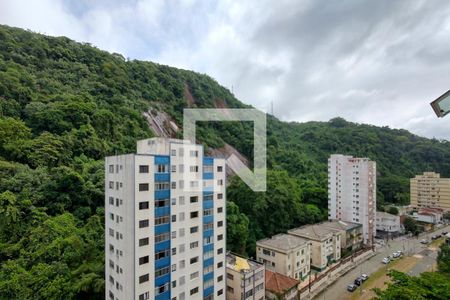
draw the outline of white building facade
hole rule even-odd
[[[400,232],[401,230],[400,216],[395,215],[384,212],[377,211],[376,214],[376,229],[380,231],[389,232]]]
[[[111,300],[184,299],[225,299],[225,219],[225,160],[203,157],[203,147],[174,139],[153,138],[137,142],[137,153],[107,157],[105,164],[105,299]]]
[[[362,224],[363,228],[363,240],[366,245],[372,245],[376,232],[376,163],[367,158],[356,158],[339,154],[332,154],[328,160],[328,220],[340,220]]]

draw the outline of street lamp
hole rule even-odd
[[[430,104],[438,117],[441,118],[450,113],[450,90],[445,93],[432,102]]]

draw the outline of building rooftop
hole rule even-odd
[[[329,220],[319,224],[322,225],[326,227],[341,230],[345,230],[345,231],[354,229],[360,227],[362,227],[362,224],[357,223],[349,222],[338,220]]]
[[[340,232],[343,229],[336,229],[326,226],[321,223],[322,224],[317,224],[307,225],[293,229],[287,231],[290,234],[301,236],[305,238],[316,240],[322,240],[328,238],[334,233]]]
[[[386,212],[376,211],[376,217],[379,218],[394,218],[399,217],[399,216],[387,213]]]
[[[276,294],[283,294],[292,289],[292,288],[296,288],[300,282],[300,281],[297,280],[284,275],[279,273],[273,272],[269,270],[265,270],[265,289]]]
[[[233,270],[237,272],[245,273],[254,271],[265,268],[264,267],[262,263],[249,259],[244,258],[237,255],[236,254],[228,253],[226,257],[226,267]]]
[[[303,238],[287,234],[277,234],[279,235],[275,235],[270,238],[265,239],[257,241],[257,244],[262,246],[264,247],[277,249],[283,251],[294,249],[303,245],[306,245],[308,242],[308,240]]]

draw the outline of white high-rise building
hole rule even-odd
[[[137,145],[137,154],[130,154],[106,157],[105,166],[105,300],[130,300],[165,299],[169,300],[198,299],[225,299],[226,268],[225,263],[225,219],[225,160],[203,157],[203,146],[189,143],[174,139],[153,138],[139,141]]]
[[[363,240],[366,245],[372,245],[376,232],[376,163],[367,158],[356,158],[339,154],[332,154],[328,160],[328,220],[339,220],[358,223],[362,224],[363,230]]]

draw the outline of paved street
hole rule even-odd
[[[377,254],[342,276],[331,285],[323,292],[316,296],[314,299],[347,300],[351,293],[346,290],[347,285],[354,282],[352,281],[361,274],[364,273],[369,275],[381,268],[389,268],[389,265],[385,265],[381,263],[382,259],[387,256],[398,250],[403,250],[406,255],[413,255],[418,258],[419,258],[417,263],[408,273],[411,275],[416,275],[427,270],[431,269],[436,258],[436,251],[427,250],[429,246],[420,244],[420,240],[426,237],[430,238],[434,233],[422,234],[417,238],[411,238],[401,237],[393,241],[389,241],[388,245],[376,249]],[[438,233],[450,230],[450,226],[446,226],[434,231]],[[358,293],[357,289],[354,293]]]

